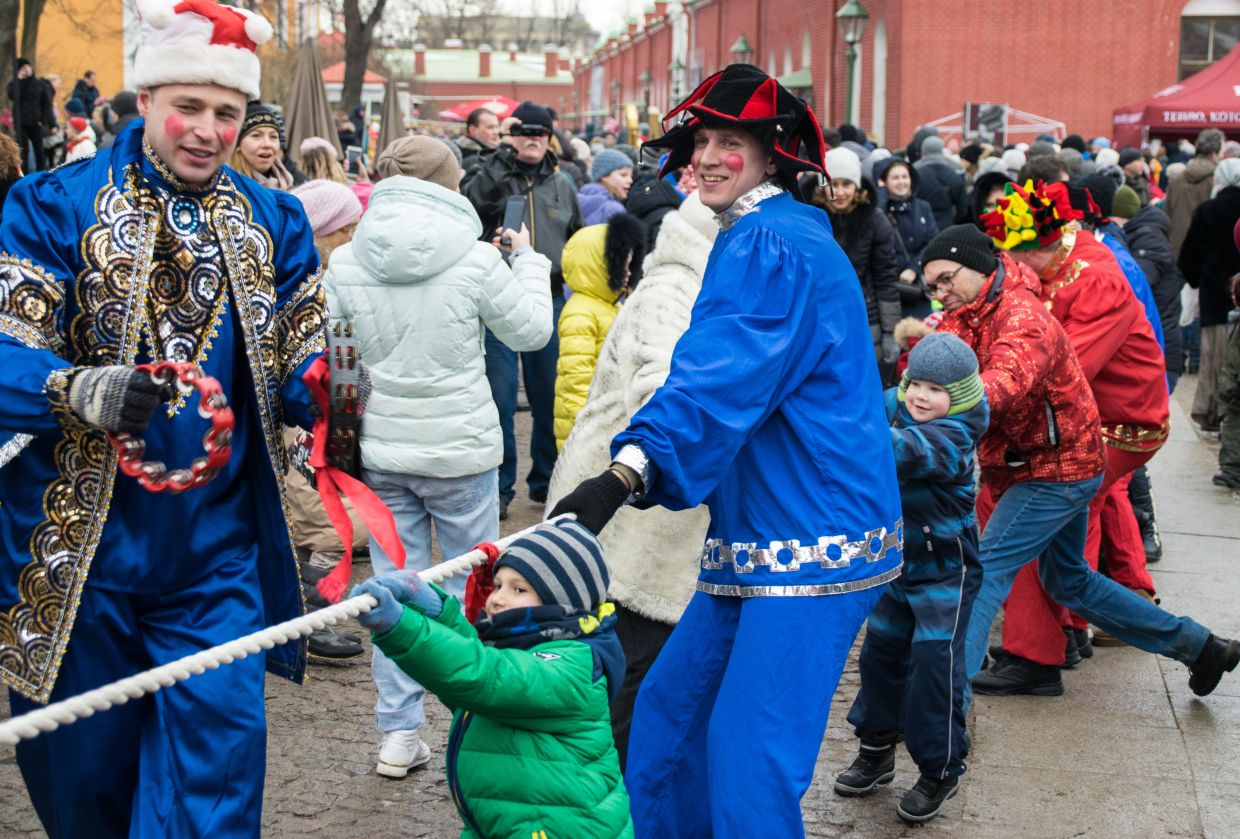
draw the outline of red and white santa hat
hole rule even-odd
[[[254,50],[273,36],[273,30],[266,18],[244,9],[221,5],[211,0],[137,0],[137,8],[142,24],[142,44],[136,53],[132,82],[135,88],[150,88],[168,84],[213,84],[241,91],[251,100],[259,98],[261,67]]]

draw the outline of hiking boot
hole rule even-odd
[[[410,770],[425,766],[430,761],[430,749],[422,740],[417,729],[386,732],[380,747],[376,769],[377,774],[389,778],[404,778]]]
[[[1161,560],[1163,551],[1160,536],[1155,519],[1152,515],[1144,514],[1136,514],[1137,521],[1141,535],[1145,557],[1147,564],[1155,564]]]
[[[1218,638],[1211,633],[1199,657],[1190,667],[1189,686],[1197,696],[1209,695],[1217,686],[1224,672],[1234,671],[1240,661],[1240,641]]]
[[[1071,628],[1064,628],[1065,640],[1065,644],[1064,663],[1060,666],[1064,669],[1071,669],[1080,664],[1084,657],[1079,650],[1075,636]]]
[[[1076,644],[1078,652],[1083,660],[1093,658],[1094,652],[1093,646],[1088,629],[1079,629],[1071,628],[1069,631],[1073,634]]]
[[[1000,696],[1022,694],[1041,696],[1058,696],[1063,694],[1064,688],[1059,667],[1038,664],[1027,659],[1005,652],[988,670],[979,672],[972,682],[974,691],[979,694]]]
[[[922,774],[913,788],[905,794],[897,807],[897,813],[902,820],[910,824],[924,824],[938,815],[946,801],[955,796],[959,790],[960,780],[959,776],[942,779],[934,779]]]
[[[308,639],[308,648],[310,660],[317,663],[337,664],[347,662],[362,656],[365,650],[358,639],[340,633],[328,626],[311,633]]]
[[[872,746],[862,743],[859,754],[850,767],[838,775],[834,784],[834,790],[838,795],[846,797],[857,797],[869,794],[878,786],[891,783],[895,775],[895,744],[884,746]]]

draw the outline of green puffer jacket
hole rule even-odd
[[[458,600],[446,596],[441,616],[432,620],[408,606],[395,628],[374,638],[375,644],[409,675],[441,699],[454,713],[446,758],[449,787],[464,824],[462,839],[599,839],[634,836],[628,801],[612,737],[606,677],[595,678],[594,654],[587,644],[574,640],[547,642],[526,650],[485,646],[463,615]]]

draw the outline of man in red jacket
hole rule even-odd
[[[1085,552],[1090,568],[1098,568],[1103,519],[1109,522],[1107,572],[1113,580],[1152,602],[1155,586],[1145,567],[1144,549],[1127,492],[1132,473],[1151,458],[1166,439],[1170,428],[1164,356],[1142,307],[1111,251],[1077,223],[1083,214],[1071,204],[1066,183],[1027,185],[1009,184],[998,209],[985,218],[993,240],[1036,275],[1031,289],[1065,330],[1097,404],[1105,447],[1105,468],[1102,483],[1091,504]],[[994,695],[1029,693],[1058,696],[1064,690],[1059,668],[1065,664],[1065,632],[1072,652],[1089,645],[1086,621],[1068,613],[1040,586],[1036,565],[1019,573],[1004,610],[1003,653],[988,671],[979,675],[973,687],[979,692]],[[1028,230],[1035,236],[1022,236],[1018,230]]]
[[[923,255],[927,287],[948,312],[939,328],[961,337],[977,354],[991,410],[991,426],[978,448],[983,481],[998,500],[980,540],[980,553],[984,576],[969,625],[966,652],[970,676],[980,670],[991,625],[1019,570],[1041,556],[1038,572],[1047,591],[1056,601],[1136,647],[1174,658],[1190,667],[1190,688],[1199,695],[1211,693],[1223,674],[1240,664],[1240,642],[1218,638],[1190,618],[1173,616],[1090,568],[1083,559],[1089,505],[1103,479],[1106,462],[1098,412],[1089,384],[1065,331],[1031,289],[1037,281],[1032,271],[1005,254],[996,258],[989,237],[970,224],[950,227],[929,243]]]

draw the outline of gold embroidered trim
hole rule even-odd
[[[1125,451],[1142,453],[1154,451],[1161,447],[1169,438],[1170,421],[1166,420],[1160,427],[1141,426],[1130,424],[1103,425],[1101,431],[1106,444]]]
[[[65,341],[60,329],[64,311],[65,295],[63,284],[43,268],[27,260],[0,251],[0,332],[16,339],[33,348],[51,350],[58,353],[64,349]]]
[[[1062,229],[1062,233],[1055,254],[1044,270],[1040,273],[1039,278],[1045,280],[1056,275],[1071,253],[1075,246],[1077,234],[1081,226],[1076,222],[1069,222]]]
[[[1089,263],[1082,260],[1077,260],[1070,265],[1064,278],[1048,287],[1047,291],[1048,297],[1045,302],[1045,305],[1048,310],[1052,309],[1055,296],[1059,291],[1078,280],[1081,273],[1085,268],[1089,267]]]

